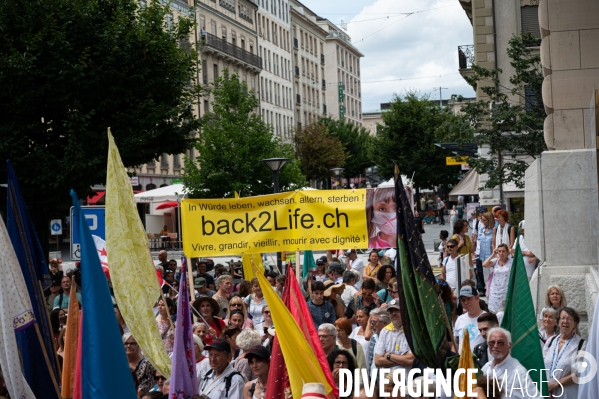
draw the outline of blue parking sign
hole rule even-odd
[[[99,237],[104,240],[106,239],[105,226],[105,206],[82,206],[81,210],[88,224],[91,234]],[[79,260],[81,256],[80,249],[80,245],[78,220],[73,215],[73,207],[71,207],[70,217],[71,223],[71,258]]]

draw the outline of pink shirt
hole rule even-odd
[[[379,233],[375,236],[370,238],[369,241],[369,248],[386,248],[395,247],[395,245],[392,245],[380,237],[380,233]]]

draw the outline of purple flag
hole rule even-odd
[[[186,258],[182,257],[181,275],[179,285],[179,291],[177,307],[177,314],[174,345],[172,360],[172,367],[170,391],[170,399],[188,399],[198,394],[198,386],[195,366],[196,366],[191,314],[190,307],[187,274]]]

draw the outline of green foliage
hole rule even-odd
[[[0,88],[0,159],[10,159],[20,180],[23,193],[29,207],[36,209],[47,219],[53,210],[69,206],[69,189],[74,188],[81,198],[89,193],[91,185],[105,183],[108,147],[107,128],[111,127],[125,165],[138,165],[154,160],[163,153],[180,153],[191,146],[190,133],[200,126],[192,111],[192,103],[197,89],[192,83],[196,73],[196,53],[179,48],[180,40],[189,38],[193,24],[191,19],[183,18],[169,29],[166,22],[168,8],[155,1],[141,10],[136,0],[52,0],[36,1],[16,0],[0,3]],[[6,175],[5,163],[0,163],[0,175]]]
[[[256,112],[259,102],[253,92],[248,92],[246,83],[240,80],[236,74],[230,75],[228,70],[224,69],[213,88],[214,99],[212,103],[213,111],[204,115],[202,120],[203,128],[200,137],[195,146],[199,153],[195,160],[186,159],[184,175],[185,184],[194,198],[217,198],[232,197],[236,191],[243,196],[249,196],[273,193],[273,174],[267,166],[260,162],[261,159],[281,157],[290,159],[280,172],[279,176],[281,192],[305,186],[305,178],[300,171],[299,161],[295,160],[292,145],[282,144],[277,137],[273,135],[271,126],[264,123]]]
[[[332,176],[331,168],[343,167],[346,161],[346,156],[343,145],[338,138],[332,135],[326,126],[318,123],[312,123],[296,133],[295,137],[296,151],[297,158],[300,160],[300,167],[303,174],[310,180],[325,180]]]
[[[374,165],[374,163],[371,159],[368,149],[370,145],[372,137],[367,129],[344,120],[335,120],[329,117],[324,117],[319,119],[318,124],[326,127],[331,135],[339,139],[345,150],[346,157],[344,168],[342,175],[347,178],[356,177],[365,173],[365,169]]]
[[[435,134],[436,127],[447,119],[451,117],[451,111],[440,108],[435,102],[431,102],[426,96],[420,97],[415,93],[411,92],[402,97],[396,95],[391,103],[391,109],[382,113],[384,125],[380,127],[372,140],[370,155],[377,167],[378,173],[383,179],[389,179],[393,174],[393,161],[396,161],[401,173],[411,177],[414,173],[414,186],[418,188],[431,188],[436,185],[456,183],[459,170],[457,166],[446,166],[446,157],[452,155],[436,145],[437,140]]]
[[[480,83],[492,84],[481,86],[481,90],[487,95],[489,99],[468,103],[461,108],[462,114],[454,116],[441,125],[438,132],[444,141],[461,144],[475,142],[480,146],[487,145],[490,159],[470,158],[469,163],[479,174],[488,173],[489,177],[484,188],[493,188],[502,183],[513,182],[521,189],[524,185],[524,174],[529,164],[525,157],[536,158],[546,149],[543,133],[543,125],[546,115],[541,96],[543,79],[539,55],[533,55],[531,47],[538,45],[538,39],[527,33],[522,36],[514,36],[509,42],[507,53],[511,60],[510,64],[515,68],[515,74],[508,79],[513,87],[508,89],[500,84],[501,69],[491,70],[476,65],[472,66],[474,74],[466,80],[476,88]],[[525,89],[530,93],[525,98]]]

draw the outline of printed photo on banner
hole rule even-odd
[[[368,242],[368,248],[389,248],[394,247],[397,240],[397,206],[395,200],[395,188],[377,188],[367,190],[366,199],[366,215],[369,241]]]

